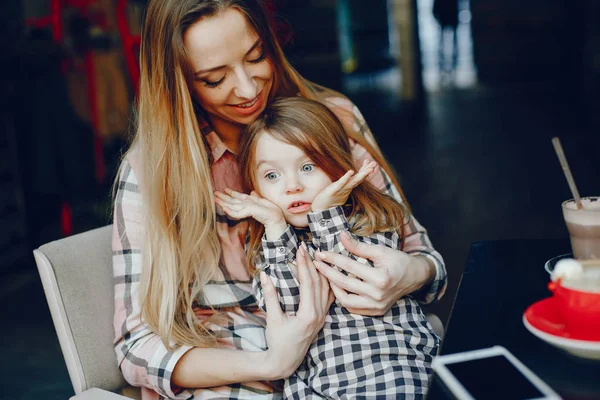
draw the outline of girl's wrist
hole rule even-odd
[[[316,207],[314,203],[311,206],[311,211],[314,213],[319,213],[329,209],[332,208],[336,207],[336,205],[325,205],[327,204],[321,205],[316,204]]]
[[[267,240],[272,241],[279,239],[286,230],[288,225],[286,221],[283,219],[275,223],[264,224],[265,229],[265,233]]]

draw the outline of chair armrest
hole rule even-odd
[[[91,388],[77,395],[70,398],[70,400],[130,400],[130,398],[126,397],[104,390],[97,388]]]
[[[445,333],[444,325],[443,324],[441,320],[437,315],[432,313],[429,313],[425,315],[428,322],[429,322],[433,329],[436,334],[443,340]]]

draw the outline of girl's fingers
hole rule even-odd
[[[232,197],[233,198],[239,200],[244,200],[249,196],[246,194],[242,193],[229,189],[225,189],[226,193]]]
[[[330,190],[329,191],[333,196],[334,194],[342,192],[348,185],[348,181],[349,183],[351,179],[354,174],[354,171],[350,170],[349,170],[340,178],[336,181],[331,184],[326,190]]]
[[[227,206],[225,205],[221,205],[221,207],[226,214],[230,217],[234,219],[242,219],[243,217],[236,211],[231,209]]]
[[[241,203],[242,201],[226,194],[221,192],[215,192],[215,197],[216,199],[220,199],[225,202],[229,204]]]
[[[352,179],[348,182],[347,187],[351,189],[357,186],[361,183],[373,173],[375,172],[376,168],[376,162],[370,162],[362,167],[356,175],[352,177]]]
[[[232,198],[231,197],[224,193],[219,191],[215,191],[214,194],[215,194],[215,198],[222,199],[222,200],[226,200],[230,198]]]
[[[350,170],[349,170],[341,177],[336,181],[332,183],[329,187],[335,189],[335,191],[338,191],[345,186],[352,176],[353,174],[354,176],[354,171]]]
[[[353,170],[349,170],[337,181],[343,184],[342,185],[349,181],[351,178],[355,173]]]

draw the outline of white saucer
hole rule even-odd
[[[525,315],[523,315],[523,322],[526,328],[533,334],[547,343],[578,357],[595,360],[600,360],[600,342],[594,342],[564,338],[559,336],[552,335],[536,328],[528,322]]]

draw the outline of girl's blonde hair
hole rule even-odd
[[[195,23],[230,8],[236,9],[243,15],[262,41],[268,62],[273,66],[273,88],[268,99],[299,95],[313,99],[340,95],[304,80],[288,63],[270,27],[263,9],[258,0],[149,0],[141,33],[139,95],[137,100],[136,131],[130,151],[135,150],[139,156],[140,168],[136,170],[144,206],[144,222],[143,269],[140,284],[140,296],[142,317],[170,349],[174,345],[216,346],[217,342],[212,333],[194,316],[193,305],[195,299],[202,294],[204,286],[218,273],[221,257],[216,228],[216,218],[210,167],[211,159],[210,149],[199,129],[203,111],[192,98],[193,72],[188,61],[183,42],[185,32]],[[392,177],[392,172],[379,151],[371,146],[349,123],[346,131],[349,136],[365,147]]]
[[[356,169],[351,152],[348,136],[342,125],[334,113],[320,102],[299,97],[277,99],[265,109],[262,115],[247,127],[243,134],[239,149],[238,160],[246,192],[256,189],[259,194],[257,180],[261,178],[256,173],[256,150],[258,139],[264,135],[269,135],[275,139],[298,148],[305,154],[334,181],[342,177],[347,171]],[[352,232],[365,237],[375,232],[403,230],[405,212],[403,206],[391,197],[382,192],[368,181],[365,181],[352,190],[344,209],[347,217],[354,222]],[[261,248],[261,239],[264,233],[264,226],[252,218],[249,222],[249,242],[247,250],[248,266],[253,269]]]

